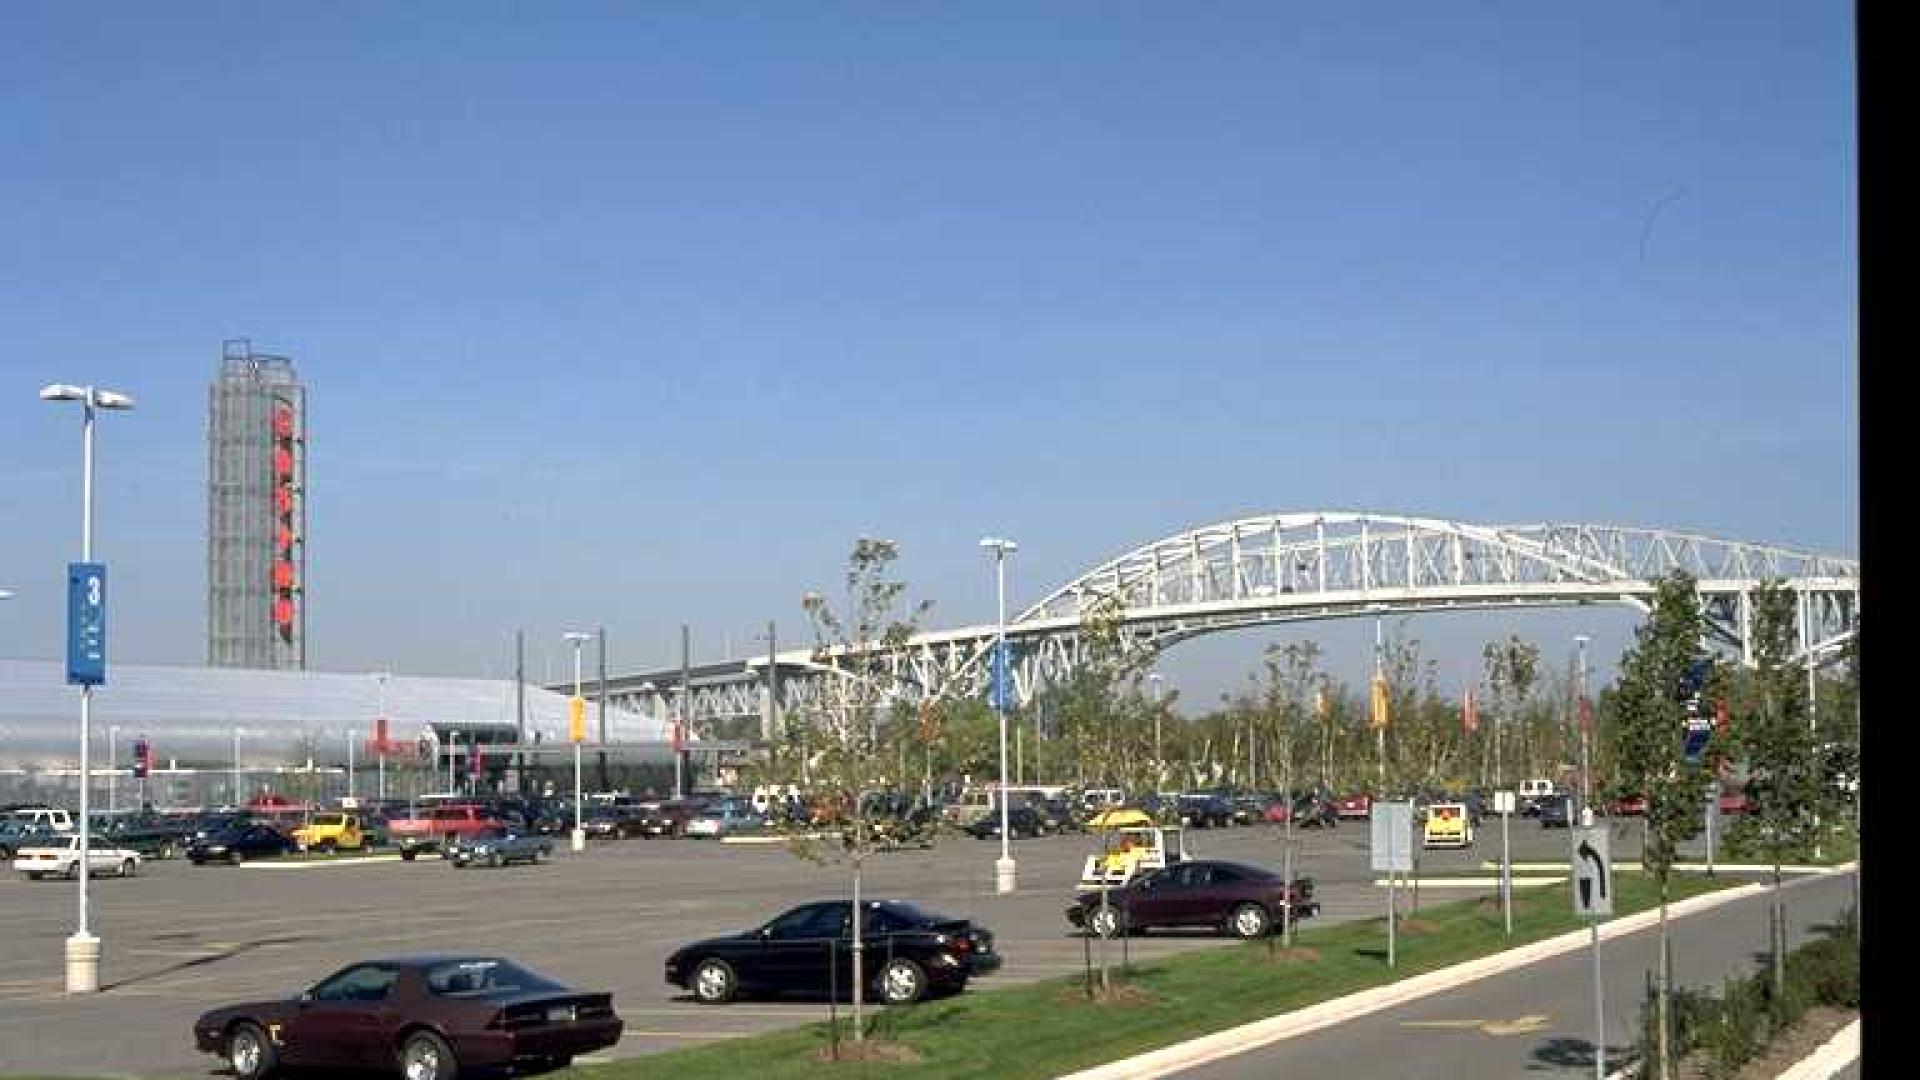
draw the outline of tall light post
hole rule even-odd
[[[978,546],[992,553],[995,561],[998,616],[991,684],[999,728],[1000,786],[999,794],[1001,855],[996,864],[996,890],[1000,895],[1015,892],[1017,867],[1010,847],[1010,801],[1008,787],[1007,728],[1006,699],[1012,687],[1002,684],[1010,679],[1010,664],[1006,655],[1005,565],[1006,556],[1018,550],[1014,540],[989,536],[981,539]]]
[[[595,634],[569,631],[563,635],[574,646],[574,693],[569,703],[569,735],[574,747],[574,797],[575,821],[570,840],[570,849],[575,852],[584,851],[586,844],[584,824],[582,781],[582,745],[584,741],[584,699],[582,695],[581,650],[583,643],[594,638]]]
[[[356,798],[355,775],[355,741],[357,737],[357,729],[351,727],[345,731],[346,741],[346,796],[349,801]]]
[[[109,725],[109,766],[108,770],[109,788],[109,817],[117,816],[117,771],[118,767],[117,748],[117,736],[120,729],[119,725]]]
[[[88,930],[88,892],[90,876],[89,799],[90,778],[90,707],[93,685],[104,680],[104,599],[103,577],[95,579],[90,603],[100,612],[99,669],[84,678],[70,669],[68,679],[81,685],[79,732],[79,842],[76,932],[65,941],[67,993],[92,993],[98,990],[98,971],[101,942]],[[49,384],[40,391],[42,401],[79,401],[83,411],[81,564],[92,564],[94,441],[94,418],[97,410],[122,411],[135,407],[131,395],[89,385]],[[75,657],[70,643],[70,668]]]
[[[1162,736],[1163,688],[1163,677],[1157,672],[1149,673],[1149,679],[1154,705],[1154,757],[1156,769],[1156,783],[1164,783],[1165,769]]]
[[[232,752],[231,797],[233,806],[237,811],[241,806],[241,773],[240,742],[243,732],[241,728],[236,726],[232,731]]]
[[[387,796],[385,763],[387,746],[387,730],[388,726],[385,699],[386,685],[392,674],[387,672],[377,672],[372,675],[378,687],[378,704],[376,716],[376,751],[378,762],[378,771],[377,790],[378,798],[384,802]]]
[[[1590,706],[1587,702],[1587,680],[1586,649],[1589,639],[1588,635],[1576,635],[1574,639],[1577,647],[1576,674],[1576,716],[1581,728],[1581,820],[1583,826],[1591,825],[1592,812],[1591,753],[1592,724]]]

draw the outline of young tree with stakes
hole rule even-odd
[[[1706,771],[1686,763],[1685,699],[1688,675],[1704,657],[1702,642],[1704,623],[1694,579],[1681,570],[1657,580],[1651,612],[1636,630],[1634,643],[1622,657],[1614,699],[1617,763],[1622,782],[1644,798],[1643,865],[1656,882],[1659,900],[1656,1051],[1661,1080],[1672,1076],[1670,997],[1672,980],[1668,917],[1669,880],[1679,844],[1692,838],[1702,826],[1701,809],[1707,788]]]

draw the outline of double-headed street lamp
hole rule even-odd
[[[88,895],[90,863],[89,817],[90,757],[90,706],[93,684],[104,679],[104,597],[101,578],[95,578],[89,603],[101,612],[100,667],[89,677],[78,677],[70,670],[69,681],[81,684],[79,744],[79,826],[77,930],[65,943],[67,993],[96,993],[101,942],[88,931]],[[97,410],[122,411],[135,407],[130,395],[89,385],[49,384],[39,392],[44,401],[79,401],[83,410],[82,513],[81,564],[92,563],[93,499],[93,428]]]
[[[581,649],[585,642],[594,639],[594,634],[583,632],[566,632],[563,637],[574,645],[574,693],[569,702],[569,736],[574,746],[574,795],[575,821],[570,840],[571,851],[582,852],[586,845],[584,826],[582,781],[582,744],[584,740],[584,699],[582,695]]]
[[[1001,857],[995,863],[997,894],[1008,894],[1016,891],[1017,867],[1010,848],[1010,797],[1008,776],[1006,699],[1012,688],[1001,684],[1010,678],[1010,664],[1006,655],[1005,624],[1005,558],[1017,550],[1017,543],[1010,539],[988,536],[979,541],[980,547],[993,553],[996,570],[998,619],[990,686],[998,719],[1000,779]]]

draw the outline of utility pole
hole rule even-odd
[[[607,734],[607,653],[605,628],[601,625],[596,632],[599,675],[598,700],[598,760],[599,786],[602,791],[611,791],[608,767]]]
[[[776,627],[774,619],[767,622],[768,661],[767,674],[767,711],[763,739],[770,743],[781,734],[781,727],[779,713]]]
[[[683,663],[681,691],[678,713],[675,719],[674,757],[675,763],[675,799],[685,799],[687,795],[688,752],[684,747],[690,731],[691,694],[690,653],[690,628],[688,624],[682,623],[682,645]]]
[[[523,796],[528,790],[526,771],[527,761],[526,748],[527,738],[526,719],[524,629],[516,629],[516,689],[518,734],[517,741],[517,785]]]

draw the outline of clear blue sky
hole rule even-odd
[[[0,656],[60,655],[63,564],[78,552],[78,414],[34,399],[45,381],[96,382],[136,393],[140,410],[102,421],[98,552],[114,570],[113,657],[194,664],[204,658],[205,392],[225,337],[294,356],[311,389],[311,647],[315,668],[496,675],[510,672],[513,628],[528,629],[535,677],[566,671],[562,629],[607,625],[617,668],[677,664],[680,623],[694,624],[697,660],[741,652],[769,617],[797,641],[803,591],[834,586],[858,534],[898,539],[903,572],[945,625],[992,618],[991,568],[975,545],[985,532],[1018,538],[1011,592],[1016,606],[1118,552],[1195,525],[1263,511],[1364,508],[1513,524],[1550,520],[1672,526],[1851,555],[1858,547],[1856,142],[1850,6],[1836,3],[1385,4],[887,3],[7,4],[0,31],[0,558]],[[1561,653],[1585,629],[1609,664],[1631,618],[1423,618],[1407,629],[1464,679],[1486,638],[1517,630]],[[1185,646],[1166,661],[1169,682],[1206,704],[1256,666],[1263,636]],[[1357,673],[1371,626],[1310,630]]]

